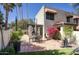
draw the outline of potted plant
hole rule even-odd
[[[20,51],[20,45],[21,41],[20,43],[21,32],[19,31],[14,31],[13,33],[12,31],[11,39],[13,43],[13,46],[15,50],[15,54],[16,53]]]

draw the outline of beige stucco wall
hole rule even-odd
[[[10,39],[10,36],[11,30],[5,30],[7,31],[3,30],[3,35],[4,43],[5,47],[6,47]],[[1,49],[1,44],[2,46],[1,42],[2,44],[1,39],[2,41],[1,36],[1,31],[0,34],[0,51]]]
[[[44,25],[44,6],[42,6],[42,7],[38,12],[35,17],[35,23],[39,24],[40,25]]]
[[[78,45],[79,48],[79,31],[73,31],[73,34],[72,32],[73,38],[74,36],[76,40],[76,44]]]

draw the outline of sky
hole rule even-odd
[[[27,3],[29,4],[23,3],[22,9],[23,11],[23,18],[25,19],[29,18],[34,19],[35,17],[35,16],[42,6],[45,5],[45,6],[58,9],[70,12],[74,12],[74,10],[72,6],[68,3]],[[9,23],[13,21],[15,21],[15,20],[17,16],[16,7],[15,9],[14,7],[13,12],[10,12],[8,17],[8,21]],[[5,18],[5,12],[4,8],[0,5],[0,9],[2,12]]]

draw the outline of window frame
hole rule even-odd
[[[74,21],[74,23],[78,24],[79,20],[78,22],[78,18],[75,18]]]
[[[74,17],[72,16],[67,16],[66,18],[66,22],[69,23],[70,23],[72,18]]]
[[[49,20],[54,20],[55,18],[55,13],[47,12],[46,13],[46,19]],[[47,15],[47,13],[48,13],[48,14]]]

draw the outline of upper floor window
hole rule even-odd
[[[46,19],[50,20],[54,20],[54,13],[46,12]]]
[[[78,18],[75,18],[74,21],[74,23],[78,24]]]
[[[72,16],[68,16],[67,18],[67,22],[71,22],[72,18]]]

